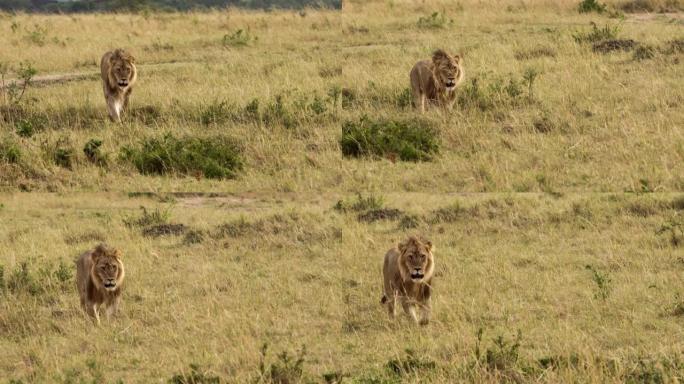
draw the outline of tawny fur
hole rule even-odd
[[[381,304],[386,304],[390,317],[395,317],[395,307],[397,299],[401,302],[404,312],[417,323],[423,325],[428,323],[431,315],[431,299],[432,283],[434,272],[434,257],[432,253],[433,248],[431,242],[420,239],[412,236],[387,252],[384,259],[383,269],[384,287],[384,294],[381,300]],[[416,306],[420,313],[416,314]],[[412,273],[416,274],[412,278]]]
[[[456,89],[462,82],[464,78],[463,59],[458,55],[453,56],[440,49],[434,52],[431,60],[425,60],[417,62],[412,69],[410,73],[410,80],[412,92],[413,105],[423,114],[430,104],[439,106],[446,110],[451,111],[456,100]]]
[[[108,319],[117,312],[121,299],[125,274],[124,266],[121,260],[121,254],[118,250],[111,248],[104,244],[100,244],[94,249],[81,254],[76,262],[77,270],[76,278],[82,309],[99,324],[100,320],[100,309],[104,307]]]
[[[137,70],[135,64],[135,60],[132,55],[121,49],[116,50],[105,53],[101,60],[101,74],[104,94],[110,119],[115,122],[121,122],[121,114],[127,109],[130,95],[137,78]]]

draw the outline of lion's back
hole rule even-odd
[[[92,250],[89,250],[80,255],[76,262],[77,270],[76,276],[76,280],[77,286],[80,292],[84,293],[87,286],[87,284],[90,274],[90,270],[92,267]]]
[[[429,60],[421,60],[416,63],[412,68],[410,72],[410,81],[412,86],[415,90],[419,90],[425,93],[426,86],[431,79],[432,78],[432,74]]]
[[[101,73],[101,77],[103,82],[108,83],[109,73],[111,69],[110,63],[110,59],[113,54],[113,52],[112,51],[108,51],[102,56],[100,64]]]

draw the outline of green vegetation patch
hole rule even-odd
[[[402,120],[395,120],[387,119],[373,120],[365,116],[358,121],[347,121],[342,124],[342,136],[339,142],[343,155],[347,157],[385,157],[393,160],[398,158],[403,161],[430,161],[439,150],[440,143],[438,130],[428,121],[416,119]]]
[[[204,138],[198,137],[190,137],[178,138],[169,133],[159,138],[150,138],[142,140],[137,147],[124,147],[121,154],[123,159],[130,162],[143,174],[157,174],[161,175],[174,174],[201,176],[208,178],[222,179],[233,178],[243,168],[242,150],[234,139],[223,136],[217,136]]]
[[[22,157],[22,153],[20,147],[13,140],[8,137],[0,140],[0,162],[13,163],[18,163]]]
[[[584,0],[579,3],[578,8],[579,13],[588,13],[593,12],[602,13],[606,11],[607,9],[606,5],[601,3],[596,0]]]

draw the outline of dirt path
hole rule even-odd
[[[31,81],[31,86],[40,87],[73,81],[84,80],[93,80],[98,78],[99,74],[94,72],[89,73],[72,73],[52,74],[39,76],[35,76]],[[14,82],[18,86],[22,86],[24,82],[19,79],[10,79],[5,81],[4,85],[0,84],[0,89],[9,88]]]
[[[684,13],[633,13],[628,15],[627,13],[626,20],[632,22],[649,22],[656,21],[675,22],[684,23]]]
[[[31,81],[31,87],[42,87],[74,81],[87,80],[98,80],[100,77],[100,71],[95,72],[60,73],[52,74],[47,74],[34,77]],[[162,62],[143,64],[137,64],[137,68],[154,68],[177,65],[185,65],[200,62],[198,61],[171,61],[167,62]],[[5,79],[4,84],[0,84],[0,89],[9,88],[14,82],[18,86],[23,86],[23,80],[15,78],[10,79]]]

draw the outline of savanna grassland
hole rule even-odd
[[[663,13],[623,13],[629,6],[611,3],[602,11],[579,13],[576,1],[423,2],[395,1],[351,1],[342,10],[242,11],[76,15],[0,14],[0,69],[5,83],[0,100],[0,344],[0,383],[326,383],[475,382],[684,383],[684,28],[680,1],[662,1]],[[391,322],[380,304],[382,255],[407,234],[421,234],[433,240],[437,265],[432,323],[422,328],[401,317]],[[102,240],[122,250],[128,276],[121,315],[95,328],[78,306],[73,260]],[[453,113],[433,110],[420,117],[411,110],[408,71],[437,48],[464,55],[466,78]],[[121,125],[108,122],[97,65],[102,52],[119,46],[135,54],[139,73],[129,112]]]

